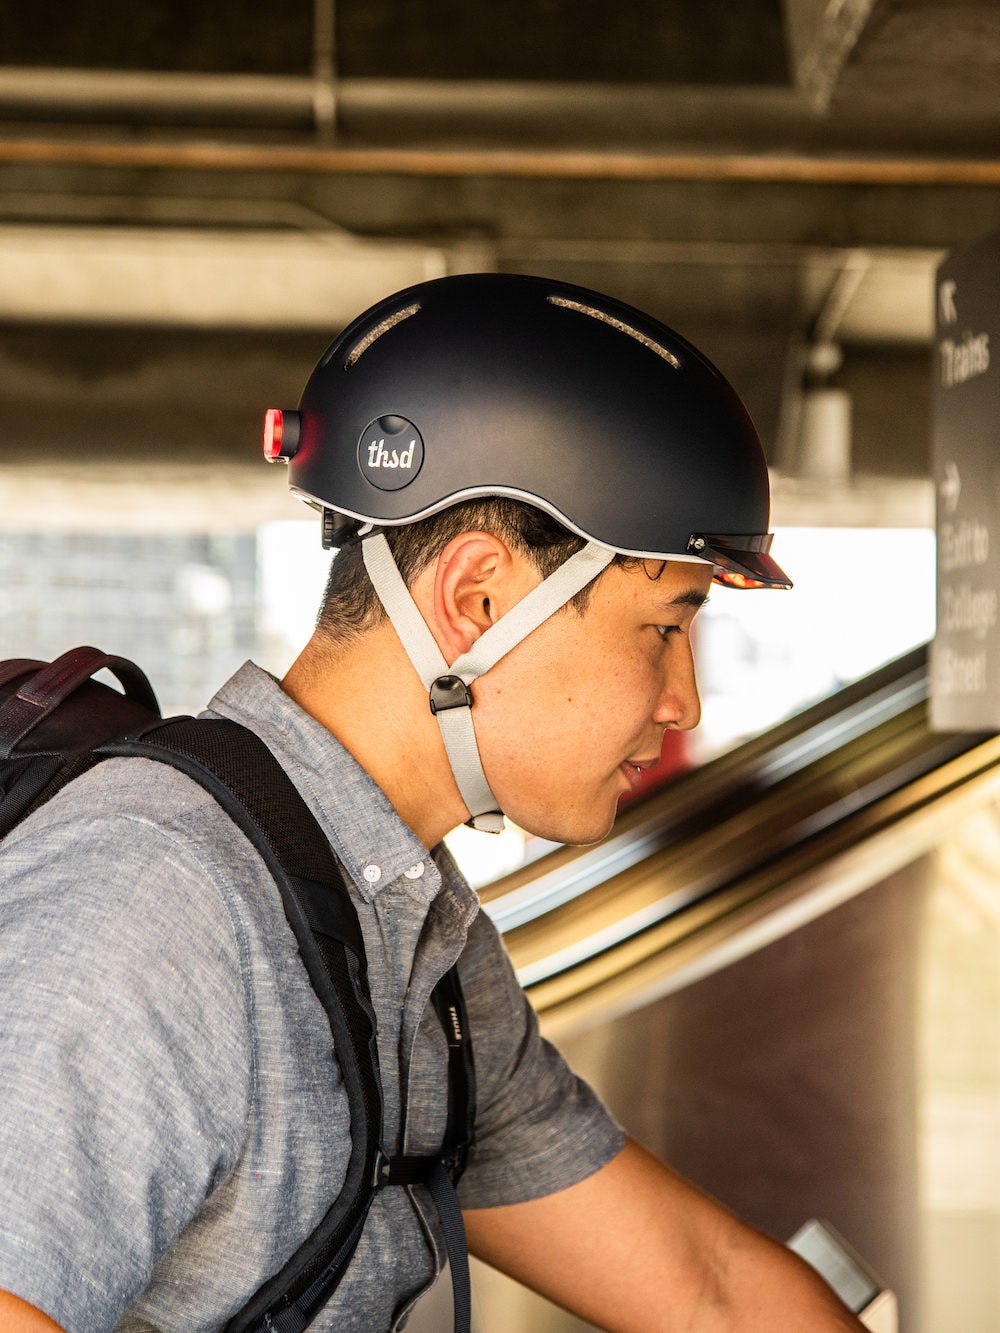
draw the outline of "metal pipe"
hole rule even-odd
[[[287,171],[333,175],[484,176],[524,179],[593,179],[908,186],[1000,186],[1000,159],[976,159],[819,157],[792,155],[642,153],[570,150],[335,148],[181,142],[138,143],[93,140],[9,139],[0,143],[0,163],[58,166],[221,171]]]
[[[335,0],[314,0],[313,39],[313,105],[318,138],[321,143],[332,143],[336,132],[337,114]]]

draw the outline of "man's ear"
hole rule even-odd
[[[459,535],[446,546],[432,567],[433,587],[422,590],[431,594],[434,621],[432,628],[449,664],[468,650],[486,630],[540,581],[538,574],[497,536],[482,531],[470,531]]]

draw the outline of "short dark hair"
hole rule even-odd
[[[544,512],[524,502],[502,497],[488,497],[457,504],[414,523],[385,528],[385,535],[401,575],[407,586],[433,562],[454,538],[467,531],[485,531],[500,538],[513,549],[530,559],[544,579],[585,545],[585,541]],[[342,642],[377,626],[387,617],[365,571],[359,541],[354,540],[345,545],[334,558],[316,624],[316,631],[331,641]],[[584,610],[592,583],[571,601],[580,610]]]

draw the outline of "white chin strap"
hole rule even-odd
[[[470,817],[467,823],[479,830],[499,833],[503,827],[503,815],[485,777],[474,731],[470,685],[586,586],[613,561],[616,553],[592,542],[570,558],[486,631],[450,668],[402,579],[383,533],[377,533],[363,538],[362,551],[366,570],[386,612],[429,695],[430,708],[437,718],[452,771]]]

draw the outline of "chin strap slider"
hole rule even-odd
[[[464,707],[471,708],[473,702],[471,692],[463,680],[458,675],[448,674],[439,677],[431,683],[429,694],[430,711],[435,715],[452,709]]]

